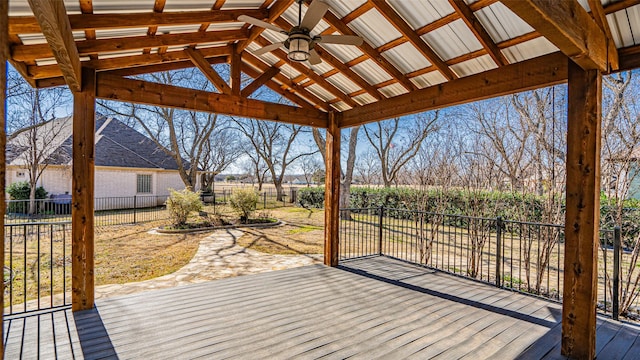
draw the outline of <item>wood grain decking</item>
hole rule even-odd
[[[347,261],[339,269],[317,265],[148,292],[97,301],[96,309],[74,314],[69,310],[13,319],[5,322],[6,359],[34,358],[89,359],[109,358],[132,359],[278,359],[282,358],[373,359],[429,358],[444,359],[559,359],[561,305],[381,257]],[[640,355],[640,327],[598,318],[597,359],[637,359]]]

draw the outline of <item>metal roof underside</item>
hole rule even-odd
[[[345,29],[364,38],[364,44],[360,47],[348,45],[319,45],[323,63],[313,66],[306,63],[293,63],[286,58],[286,49],[258,56],[250,53],[268,44],[284,40],[283,35],[267,29],[245,47],[241,60],[256,77],[272,66],[282,70],[267,83],[274,89],[292,96],[298,105],[310,106],[323,111],[332,110],[342,111],[443,83],[555,52],[559,49],[498,0],[463,0],[465,4],[507,62],[499,65],[481,38],[464,19],[464,14],[454,7],[456,0],[384,0],[381,8],[378,0],[325,0],[331,9],[312,31],[312,35],[343,34]],[[294,1],[272,0],[64,0],[82,63],[101,71],[114,71],[126,76],[128,71],[137,74],[158,70],[157,64],[165,64],[163,70],[191,66],[182,54],[187,47],[197,48],[210,63],[228,63],[233,44],[240,44],[256,30],[250,25],[231,19],[202,22],[202,17],[194,16],[194,23],[183,20],[178,24],[152,26],[128,17],[115,25],[101,24],[95,28],[78,25],[83,14],[126,15],[161,13],[169,14],[237,11],[263,14],[262,19],[287,27],[297,22],[298,6]],[[21,25],[34,16],[27,0],[9,0],[10,34],[13,62],[24,68],[22,75],[49,86],[59,84],[63,77],[54,57],[42,45],[48,42],[40,31],[12,32],[12,29],[38,30],[38,25],[15,27],[12,20],[21,19]],[[602,0],[602,5],[616,49],[634,48],[640,44],[640,6],[637,1]],[[127,38],[140,39],[145,37],[160,39],[159,44],[135,46],[127,42]],[[415,44],[393,20],[394,16],[410,28],[421,43]],[[289,5],[274,20],[269,18],[282,3]],[[125,44],[125,48],[102,46],[111,40],[116,44]],[[438,59],[426,57],[423,46],[432,51]],[[588,0],[579,0],[580,5],[590,12]],[[443,71],[436,65],[443,62],[448,70]],[[217,40],[217,35],[234,36]],[[391,18],[385,11],[393,11]]]

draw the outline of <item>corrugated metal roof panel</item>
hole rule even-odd
[[[226,46],[229,44],[226,42],[213,42],[209,43],[200,43],[196,45],[196,48],[199,49],[203,48],[222,47]]]
[[[358,49],[358,47],[349,45],[320,44],[320,46],[328,51],[337,58],[343,62],[347,62],[352,60],[363,55],[363,52]]]
[[[528,24],[517,16],[503,4],[499,2],[497,2],[474,13],[480,22],[487,31],[493,40],[497,43],[534,31],[533,28]]]
[[[382,53],[382,55],[403,73],[407,73],[427,67],[431,65],[431,64],[411,43],[407,42]]]
[[[143,53],[141,50],[133,50],[131,51],[123,51],[107,53],[100,53],[98,56],[99,59],[117,58],[122,57],[140,55]]]
[[[144,27],[139,28],[135,28],[97,29],[95,31],[96,39],[100,39],[115,38],[126,37],[143,36],[147,35],[148,28]]]
[[[351,109],[352,107],[341,101],[330,105],[332,106],[338,110],[341,111],[345,111]]]
[[[392,97],[404,94],[408,92],[405,87],[398,83],[394,83],[394,84],[389,85],[380,89],[380,92],[387,97]]]
[[[293,26],[298,25],[298,5],[294,3],[294,4],[287,9],[281,16],[286,20]],[[322,19],[311,31],[312,35],[318,34],[328,28],[330,26]],[[302,20],[309,6],[302,6]],[[289,30],[288,28],[284,30]]]
[[[211,23],[207,29],[207,31],[213,31],[230,30],[234,30],[241,29],[244,25],[244,23],[238,22],[229,22],[227,23]]]
[[[1,0],[9,2],[9,12],[10,16],[33,16],[33,13],[29,4],[28,0]],[[65,7],[68,14],[80,14],[81,12],[79,2],[78,0],[64,0]]]
[[[351,69],[356,73],[361,76],[364,80],[373,85],[381,83],[392,79],[392,77],[372,60],[367,60],[363,62],[353,66]]]
[[[138,0],[134,1],[130,0],[92,0],[93,12],[97,14],[102,13],[124,13],[147,12],[152,12],[155,1],[153,0]]]
[[[322,75],[323,74],[334,69],[332,66],[325,62],[315,65],[310,65],[309,63],[305,62],[303,64],[312,69],[318,74]]]
[[[364,94],[360,95],[359,95],[352,98],[355,102],[361,105],[365,105],[371,103],[376,102],[376,100],[374,97],[367,93]]]
[[[335,0],[330,3],[330,9],[338,18],[342,18],[356,9],[366,2],[368,0]]]
[[[476,58],[457,64],[451,66],[451,69],[457,74],[462,77],[471,75],[483,72],[489,70],[497,68],[497,66],[489,55],[485,55],[480,57]]]
[[[339,73],[334,75],[327,78],[326,80],[344,93],[348,94],[362,89],[360,87],[342,73]]]
[[[321,99],[325,102],[336,98],[334,96],[325,90],[320,86],[317,84],[313,84],[305,88],[307,90]]]
[[[420,88],[424,88],[446,82],[447,80],[441,73],[440,71],[433,71],[428,73],[417,76],[410,79],[414,84]]]
[[[266,30],[262,32],[261,36],[268,40],[272,43],[285,41],[287,38],[287,36],[283,34],[274,31],[268,30]]]
[[[439,55],[442,60],[447,60],[481,49],[482,46],[475,36],[461,19],[453,22],[437,29],[422,36],[435,52]]]
[[[202,11],[211,10],[213,2],[208,0],[166,0],[165,6],[163,11]],[[150,8],[153,9],[153,7]]]
[[[300,75],[301,73],[292,67],[288,64],[283,64],[280,68],[282,74],[286,77],[290,79],[292,79]]]
[[[238,9],[257,9],[261,7],[265,0],[226,0],[221,9],[227,10]],[[211,0],[210,3],[214,3]]]
[[[42,33],[35,33],[33,34],[19,34],[18,36],[21,40],[24,45],[30,45],[47,43],[46,39]],[[85,35],[84,31],[73,31],[73,36],[76,41],[85,40]]]
[[[374,47],[378,47],[398,38],[399,38],[403,35],[394,28],[377,10],[372,9],[351,22],[349,23],[349,27],[355,31],[358,35],[363,36],[370,45]]]
[[[448,2],[448,0],[432,0],[425,2],[398,0],[388,0],[389,4],[402,16],[413,29],[416,29],[433,22],[455,11],[452,6]]]
[[[541,56],[550,53],[558,51],[558,48],[545,38],[541,37],[501,50],[502,52],[509,62],[513,63],[522,61]]]
[[[607,16],[614,41],[617,47],[625,47],[634,45],[638,43],[637,37],[640,37],[640,24],[636,24],[639,21],[640,5],[636,5],[625,10],[622,10]]]
[[[157,29],[156,34],[160,35],[161,34],[166,34],[173,33],[171,34],[182,33],[189,33],[198,32],[201,24],[193,24],[191,25],[181,25],[163,26],[159,26]]]

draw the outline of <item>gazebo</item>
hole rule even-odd
[[[179,108],[326,128],[325,265],[338,266],[340,155],[340,131],[346,128],[391,118],[568,82],[568,140],[565,229],[566,236],[565,281],[562,321],[562,354],[575,358],[595,357],[597,250],[599,213],[602,74],[640,67],[640,6],[635,0],[443,0],[439,1],[361,0],[248,0],[134,0],[126,2],[111,0],[12,0],[0,2],[0,85],[0,122],[5,129],[6,63],[10,63],[33,88],[67,85],[73,93],[72,308],[77,311],[94,308],[93,220],[94,178],[94,123],[96,98]],[[197,66],[218,91],[210,92],[160,84],[132,78],[136,75]],[[295,105],[277,104],[251,98],[252,92],[265,85]],[[4,182],[6,133],[0,132],[0,182]],[[254,18],[285,30],[286,34],[266,28],[237,19]],[[211,65],[229,63],[230,79],[223,79]],[[314,27],[296,27],[312,5],[319,19],[302,19]],[[335,44],[335,35],[350,35],[349,44]],[[254,79],[249,85],[241,86],[242,73]]]

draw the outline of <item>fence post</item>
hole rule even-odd
[[[266,206],[266,199],[267,195],[266,191],[264,192],[263,193],[263,209],[267,210],[265,209],[267,208]]]
[[[379,210],[379,220],[378,243],[379,255],[382,256],[383,254],[382,248],[383,244],[383,225],[384,207],[380,205]]]
[[[620,261],[621,255],[621,229],[618,225],[614,229],[614,235],[613,248],[614,252],[613,269],[613,283],[612,296],[613,294],[612,303],[612,316],[614,320],[619,320],[619,306],[620,284],[620,273],[621,265]]]
[[[137,206],[137,195],[134,195],[133,213],[133,224],[136,224]]]
[[[502,282],[502,271],[501,267],[502,263],[502,235],[503,221],[502,217],[497,217],[496,220],[496,286],[501,288]]]

